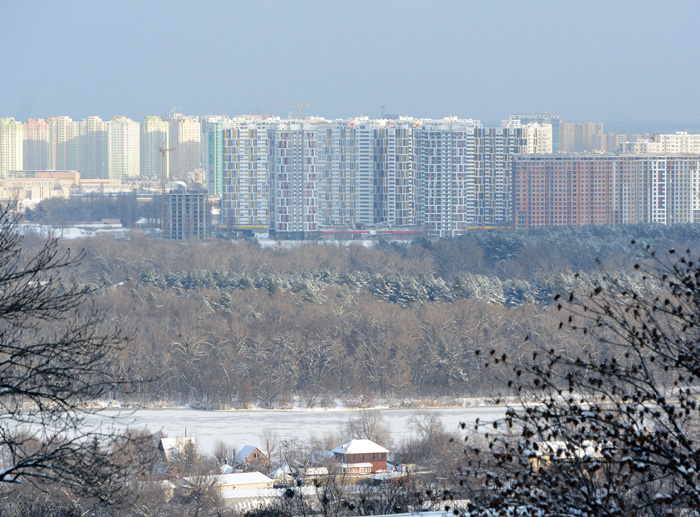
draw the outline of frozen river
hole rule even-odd
[[[143,409],[132,411],[104,410],[102,415],[113,417],[118,428],[147,429],[152,432],[161,431],[169,437],[194,436],[201,450],[211,451],[215,443],[220,440],[241,447],[245,445],[261,445],[261,431],[268,429],[275,432],[281,440],[298,439],[303,442],[311,436],[321,437],[338,431],[349,419],[357,417],[361,410],[332,409],[328,410],[262,410],[240,411],[203,411],[184,409]],[[504,417],[505,408],[501,406],[460,408],[438,408],[426,410],[438,415],[447,431],[459,432],[460,421],[473,426],[477,418],[484,422]],[[400,442],[411,435],[409,420],[418,410],[412,409],[377,409],[390,429],[395,442]]]

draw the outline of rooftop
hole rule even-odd
[[[356,454],[379,453],[389,453],[389,450],[368,439],[354,439],[332,450],[333,453],[342,454]]]

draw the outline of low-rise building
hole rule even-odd
[[[269,489],[273,488],[274,480],[259,472],[245,472],[241,473],[217,474],[205,476],[194,476],[181,478],[181,487],[186,489],[205,485],[214,489],[222,491],[236,489]]]
[[[332,450],[334,458],[342,464],[343,471],[347,474],[356,475],[368,474],[387,469],[387,456],[390,451],[383,447],[368,439],[354,439]]]
[[[267,457],[259,448],[250,445],[246,445],[236,454],[235,461],[236,465],[241,465],[245,467],[252,467],[256,469],[261,468],[269,468],[270,464],[270,461]]]

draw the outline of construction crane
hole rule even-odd
[[[167,166],[166,168],[167,159],[166,161],[168,151],[169,152],[175,150],[175,148],[165,148],[165,144],[163,144],[160,149],[161,155],[161,187],[162,195],[161,202],[162,206],[161,221],[161,237],[165,238],[166,226],[166,201],[165,199],[166,189]]]
[[[268,106],[296,106],[298,111],[298,115],[297,118],[301,120],[301,108],[304,107],[309,107],[309,104],[306,104],[299,102],[295,103],[267,103]]]

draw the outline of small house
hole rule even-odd
[[[357,475],[367,475],[379,471],[383,471],[387,469],[387,456],[390,451],[383,447],[368,439],[354,439],[332,450],[334,458],[342,464],[343,471],[348,474]]]
[[[256,469],[266,469],[270,467],[270,462],[266,455],[257,447],[246,445],[236,454],[235,461],[236,465],[240,465],[246,467],[252,467]]]
[[[197,451],[196,443],[193,437],[180,437],[178,438],[161,438],[159,444],[158,449],[166,462],[171,463],[183,459],[183,455],[188,453],[188,451]]]

